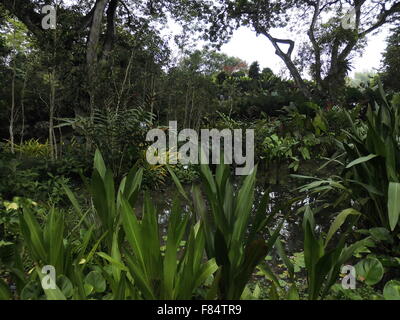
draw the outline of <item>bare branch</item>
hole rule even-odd
[[[358,34],[359,38],[365,37],[368,34],[372,32],[388,22],[387,18],[393,15],[393,14],[398,13],[400,12],[400,2],[396,2],[389,10],[386,10],[384,4],[381,12],[376,23],[366,30]]]

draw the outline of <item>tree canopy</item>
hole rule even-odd
[[[400,79],[399,75],[400,65],[400,29],[396,27],[392,32],[388,39],[388,45],[383,55],[383,67],[384,77],[383,75],[384,82],[387,88],[392,90],[396,92],[400,91]]]
[[[298,1],[264,0],[239,0],[235,1],[221,0],[216,2],[210,18],[212,22],[207,37],[216,42],[226,41],[235,29],[241,26],[250,26],[256,33],[266,37],[274,47],[278,56],[282,59],[299,88],[308,98],[321,98],[329,100],[337,100],[345,83],[345,78],[351,67],[351,61],[355,53],[365,45],[366,37],[386,24],[390,24],[400,18],[400,1],[344,0],[302,0]],[[317,91],[312,93],[304,80],[304,72],[308,72],[317,85]],[[287,38],[281,39],[275,36],[278,29],[285,29],[288,34]]]

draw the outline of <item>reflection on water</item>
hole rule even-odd
[[[287,179],[288,183],[277,185],[265,184],[266,180],[259,177],[255,191],[255,204],[258,203],[265,192],[269,192],[269,196],[270,200],[265,213],[267,215],[275,211],[275,223],[274,227],[280,223],[287,212],[281,212],[288,202],[293,202],[289,210],[292,212],[284,223],[280,233],[288,253],[291,254],[295,252],[299,252],[303,250],[303,236],[302,223],[304,206],[309,204],[315,201],[315,199],[305,195],[303,198],[299,198],[299,193],[292,190],[301,185],[301,181],[291,179]],[[153,191],[149,191],[151,199],[159,212],[158,221],[161,227],[161,232],[164,236],[167,231],[167,225],[174,199],[178,198],[178,193],[174,185],[170,185],[163,190]],[[321,210],[316,216],[317,229],[324,230],[329,226],[332,220],[331,213]],[[142,212],[142,204],[139,200],[135,207],[136,213]],[[190,207],[182,202],[182,208],[184,212],[190,212]],[[184,188],[188,195],[191,193],[191,186],[187,184]],[[237,187],[237,182],[233,185]],[[292,200],[296,198],[296,202]]]

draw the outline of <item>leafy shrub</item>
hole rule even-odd
[[[37,139],[33,139],[32,137],[32,139],[21,142],[23,143],[18,144],[14,144],[14,149],[16,153],[23,157],[42,158],[48,159],[49,158],[51,153],[50,146],[47,139],[45,143],[39,143],[41,142]],[[11,143],[9,140],[6,146],[7,150],[11,149]]]
[[[399,141],[400,131],[400,110],[388,102],[381,87],[381,93],[383,102],[381,106],[376,105],[374,110],[370,107],[368,111],[366,124],[361,126],[355,123],[349,114],[348,119],[352,128],[345,132],[347,137],[343,142],[337,141],[342,153],[331,159],[329,163],[335,162],[342,168],[341,176],[333,176],[326,180],[316,178],[312,182],[299,190],[315,193],[326,193],[332,191],[340,191],[340,196],[333,206],[345,202],[361,211],[366,228],[381,227],[392,231],[396,243],[398,243],[400,208],[400,145]]]
[[[145,139],[147,132],[152,125],[153,115],[140,108],[123,110],[113,110],[109,108],[99,110],[95,110],[93,118],[78,117],[74,119],[60,119],[62,122],[57,127],[72,126],[75,130],[77,135],[84,137],[87,147],[91,146],[95,149],[99,149],[104,156],[105,162],[112,170],[116,177],[122,177],[140,157],[141,152],[146,149]]]
[[[243,292],[257,265],[262,261],[274,244],[282,226],[283,222],[279,224],[267,242],[261,237],[261,231],[265,229],[268,224],[272,222],[273,214],[264,217],[269,198],[267,192],[258,205],[253,205],[255,185],[256,169],[245,179],[238,190],[234,192],[229,166],[225,165],[218,165],[214,178],[207,165],[200,165],[200,175],[208,205],[202,195],[199,186],[194,186],[192,191],[193,195],[193,210],[201,219],[204,229],[206,242],[205,247],[208,259],[215,259],[220,269],[216,275],[215,292],[208,297],[213,299],[215,294],[220,299],[238,299],[242,296]],[[185,199],[190,200],[174,173],[170,171],[181,193]]]

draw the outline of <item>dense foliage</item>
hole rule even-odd
[[[0,299],[231,299],[308,300],[339,299],[350,300],[373,299],[400,300],[400,90],[398,74],[400,63],[398,20],[400,9],[398,1],[296,1],[130,1],[108,0],[59,2],[56,29],[44,30],[41,26],[41,2],[34,0],[0,0],[0,120],[4,125],[0,127]],[[254,129],[255,169],[246,177],[235,176],[235,164],[150,164],[145,155],[151,143],[145,138],[151,129],[173,134],[169,121],[177,121],[177,130],[186,129]],[[250,63],[220,52],[218,48],[239,26],[246,26],[268,39],[285,65],[290,77],[279,75],[255,61]],[[352,59],[366,47],[368,34],[390,26],[391,32],[379,71],[349,77]],[[303,33],[302,44],[294,49],[294,40],[274,38],[273,33],[280,28]],[[172,21],[183,29],[175,38],[175,50],[164,30]],[[342,27],[348,3],[355,8],[352,29]],[[183,154],[173,149],[163,152],[166,159],[179,158]],[[57,276],[53,279],[46,272],[48,266],[53,266]],[[346,289],[351,275],[356,287]],[[333,16],[328,23],[323,23],[326,15]],[[202,48],[197,45],[200,38],[205,42]],[[289,45],[287,53],[280,45]],[[296,23],[301,19],[309,24]]]

